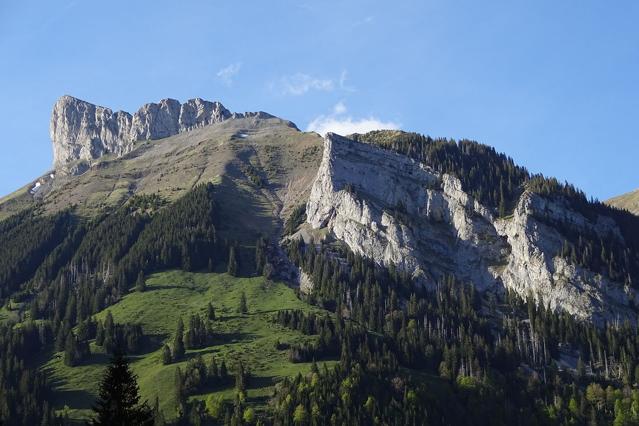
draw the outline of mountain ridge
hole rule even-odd
[[[54,168],[74,174],[79,174],[86,170],[87,165],[106,154],[123,155],[131,151],[135,142],[143,140],[157,140],[229,119],[252,118],[266,119],[275,117],[265,112],[232,113],[219,102],[206,101],[200,98],[190,99],[183,103],[171,98],[163,99],[157,103],[146,103],[133,114],[123,111],[113,112],[111,109],[84,101],[69,95],[63,95],[54,105],[50,122],[50,136],[53,144]]]
[[[10,425],[38,423],[39,419],[63,415],[76,422],[87,420],[101,370],[116,345],[126,345],[144,398],[155,399],[156,418],[178,423],[207,424],[228,418],[263,419],[265,424],[285,424],[312,414],[318,424],[341,423],[462,424],[470,416],[489,419],[485,424],[515,424],[526,413],[538,413],[539,424],[551,424],[558,400],[572,394],[568,408],[588,404],[599,419],[612,418],[612,403],[603,412],[592,394],[620,395],[639,379],[637,324],[639,260],[639,217],[585,197],[576,187],[531,173],[491,147],[467,140],[455,141],[399,131],[381,131],[345,136],[302,132],[284,120],[265,114],[238,116],[184,130],[168,137],[113,144],[116,148],[73,160],[0,201],[0,341],[19,362],[0,363],[0,383],[19,392],[0,392],[9,411],[0,410],[0,420]],[[118,135],[108,124],[78,120],[68,128],[83,137]],[[84,104],[92,113],[78,117],[114,117]],[[513,402],[512,394],[518,401],[495,422],[495,412]],[[571,408],[561,417],[585,418]],[[38,388],[18,386],[28,376]],[[420,421],[415,407],[425,408]]]
[[[420,285],[429,286],[451,273],[477,285],[481,289],[512,289],[525,298],[530,296],[553,309],[564,309],[578,317],[599,322],[636,317],[633,308],[639,301],[630,278],[637,266],[636,235],[628,233],[623,214],[600,203],[590,203],[579,189],[530,173],[508,157],[487,146],[471,141],[434,140],[425,136],[399,131],[377,131],[345,137],[329,133],[322,141],[317,134],[300,132],[293,124],[266,113],[233,114],[220,104],[195,99],[182,104],[172,99],[141,108],[137,121],[148,116],[146,133],[132,132],[118,136],[111,125],[126,115],[64,95],[52,113],[52,128],[68,130],[52,133],[54,147],[78,145],[59,140],[67,135],[90,144],[109,142],[112,146],[63,164],[62,169],[76,167],[73,174],[56,169],[0,203],[0,215],[5,217],[30,206],[38,206],[50,213],[72,206],[88,218],[106,208],[120,205],[134,195],[158,195],[169,202],[177,199],[199,183],[213,182],[225,189],[218,191],[227,202],[229,218],[236,219],[250,239],[262,234],[277,238],[287,216],[303,203],[306,207],[307,237],[331,234],[355,252],[374,260],[378,265],[398,267],[411,274]],[[623,274],[606,274],[607,270],[620,263]],[[586,249],[585,259],[569,253]],[[602,260],[590,269],[590,262],[598,255]],[[201,106],[200,113],[191,113],[193,104]],[[586,240],[574,237],[575,233],[587,235]],[[178,133],[157,139],[166,133]]]

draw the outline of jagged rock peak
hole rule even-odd
[[[134,141],[165,138],[180,133],[233,118],[274,118],[265,112],[247,113],[232,113],[219,102],[212,102],[197,98],[181,103],[174,99],[164,99],[157,103],[149,103],[144,105],[134,114],[122,111],[113,112],[111,109],[93,104],[65,94],[56,102],[53,109],[50,125],[50,135],[53,145],[55,169],[59,169],[78,160],[90,162],[109,152],[118,156],[131,151]]]

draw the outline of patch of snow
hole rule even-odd
[[[41,184],[38,180],[38,183],[37,181],[30,191],[33,194],[37,192],[41,185]]]

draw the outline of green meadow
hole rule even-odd
[[[148,276],[146,292],[130,292],[116,304],[97,314],[95,318],[103,320],[109,310],[117,323],[137,323],[142,325],[145,336],[145,344],[141,354],[131,356],[131,366],[137,376],[142,396],[152,405],[156,398],[167,420],[175,417],[177,408],[174,387],[175,370],[179,365],[183,371],[189,358],[201,354],[206,364],[212,355],[219,363],[223,358],[231,370],[239,359],[248,367],[252,376],[247,388],[246,401],[259,412],[264,408],[276,382],[284,377],[308,373],[311,363],[289,363],[286,350],[278,350],[276,343],[298,343],[314,338],[280,326],[271,320],[277,310],[298,309],[307,311],[320,310],[299,300],[292,289],[280,282],[273,282],[261,277],[239,278],[219,273],[192,273],[180,271],[168,271]],[[110,357],[92,342],[90,358],[77,367],[69,367],[64,364],[62,353],[53,353],[45,362],[43,368],[54,383],[56,408],[67,412],[71,419],[83,420],[89,418],[100,379]],[[184,361],[167,365],[162,364],[162,344],[171,342],[180,316],[188,329],[189,316],[193,314],[205,315],[209,301],[216,309],[216,318],[212,323],[216,334],[220,337],[213,346],[187,352]],[[232,403],[235,393],[233,385],[189,397],[205,400],[213,392]],[[242,292],[247,296],[248,313],[242,315],[237,312]]]

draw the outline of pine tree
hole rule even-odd
[[[97,322],[96,333],[96,337],[95,341],[96,345],[101,346],[103,345],[105,336],[105,332],[102,321]]]
[[[213,356],[210,361],[209,365],[207,368],[207,372],[209,379],[213,380],[217,380],[219,377],[219,370],[215,357]]]
[[[113,338],[114,330],[115,325],[113,317],[110,311],[107,311],[107,314],[104,323],[104,327],[105,339],[108,338]]]
[[[243,364],[240,359],[237,368],[235,380],[235,384],[237,392],[245,392],[246,390],[246,377],[244,368]]]
[[[31,320],[36,320],[39,316],[39,312],[37,300],[36,302],[35,300],[31,303],[30,308],[30,315],[29,315]]]
[[[123,426],[136,426],[141,425],[150,426],[154,423],[152,410],[148,406],[146,402],[140,403],[139,390],[136,377],[130,370],[127,359],[120,353],[115,353],[101,381],[99,389],[99,398],[93,408],[96,416],[92,423],[94,425]]]
[[[175,397],[177,402],[178,416],[179,418],[185,414],[186,404],[186,398],[184,384],[184,377],[180,368],[178,366],[175,371],[174,382]]]
[[[246,292],[242,291],[238,308],[238,312],[242,314],[244,314],[248,312],[247,302],[245,293]]]
[[[64,326],[59,327],[56,337],[55,342],[55,351],[59,352],[64,350],[67,337],[67,334],[69,334],[68,327],[67,325],[62,325]]]
[[[256,272],[259,276],[264,274],[264,269],[266,262],[266,244],[265,239],[261,238],[257,240],[256,247]]]
[[[72,367],[76,365],[78,361],[77,352],[78,352],[77,347],[77,340],[73,333],[68,333],[66,340],[65,346],[64,357],[64,364]]]
[[[207,315],[210,321],[211,320],[215,320],[215,310],[211,303],[209,301],[207,309]]]
[[[232,276],[237,276],[238,270],[238,263],[236,257],[236,251],[234,246],[231,246],[229,252],[229,257],[227,269],[228,274]]]
[[[219,376],[221,381],[224,382],[227,380],[228,376],[228,370],[224,359],[223,359],[220,366],[219,372]]]
[[[293,422],[296,424],[302,424],[306,423],[308,419],[308,415],[306,410],[304,406],[301,404],[297,405],[297,406],[294,411],[293,418]]]
[[[500,181],[500,185],[499,212],[499,216],[501,217],[505,217],[506,215],[506,202],[505,198],[504,191],[503,181]]]
[[[164,344],[162,350],[162,361],[164,365],[169,365],[172,361],[172,356],[171,351],[168,345]]]
[[[89,321],[83,321],[78,324],[77,331],[77,333],[76,333],[79,340],[88,340],[89,338]]]
[[[159,397],[156,396],[152,414],[153,416],[154,422],[154,426],[163,426],[167,423],[162,412],[160,409],[159,402]]]
[[[184,329],[184,325],[181,317],[178,321],[176,332],[174,339],[173,346],[173,360],[175,361],[179,360],[183,358],[185,354],[185,348],[183,338]]]
[[[140,292],[144,292],[146,289],[145,278],[144,271],[140,269],[136,282],[136,291]]]

